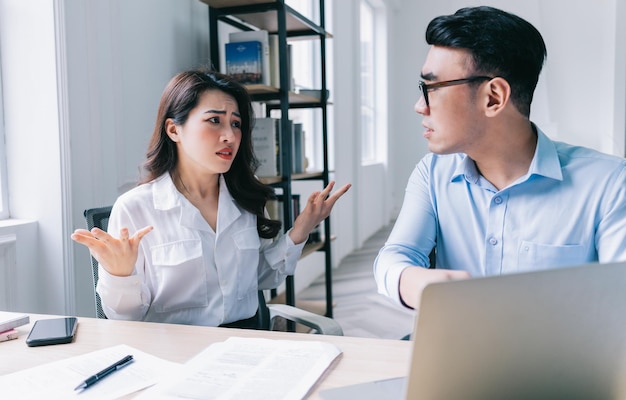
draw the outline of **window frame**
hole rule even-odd
[[[7,166],[6,143],[6,138],[4,126],[4,103],[2,81],[2,56],[0,51],[0,220],[4,220],[10,218],[10,213],[8,197],[8,181]]]
[[[386,161],[387,108],[387,77],[385,47],[386,39],[386,7],[384,2],[379,0],[359,0],[359,29],[360,69],[361,76],[360,85],[360,104],[361,118],[360,122],[361,140],[361,165],[370,165]],[[364,31],[364,28],[369,28],[369,31]],[[368,11],[366,15],[363,11]]]

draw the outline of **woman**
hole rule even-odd
[[[253,317],[258,307],[257,290],[278,287],[287,275],[292,274],[310,231],[329,215],[335,202],[351,187],[347,184],[331,195],[333,181],[323,191],[313,193],[291,229],[274,240],[281,230],[281,222],[267,218],[264,203],[273,196],[273,189],[259,182],[254,175],[257,164],[253,151],[251,136],[254,117],[250,99],[245,89],[227,76],[214,72],[198,70],[179,73],[169,82],[162,95],[145,165],[147,175],[138,186],[119,197],[112,208],[108,231],[114,234],[119,232],[119,238],[96,228],[89,231],[78,228],[72,236],[73,240],[87,246],[100,264],[97,290],[102,300],[103,309],[109,318],[215,326]]]

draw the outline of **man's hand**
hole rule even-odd
[[[428,269],[421,267],[408,267],[402,271],[400,278],[400,283],[399,288],[401,300],[408,306],[414,309],[418,309],[421,298],[422,292],[427,285],[431,283],[455,280],[471,278],[467,271],[458,270],[436,269]]]

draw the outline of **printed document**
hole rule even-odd
[[[38,400],[64,399],[99,400],[116,399],[155,384],[165,376],[180,368],[181,364],[170,362],[140,351],[127,345],[116,346],[46,364],[9,374],[0,376],[0,391],[3,399]],[[96,373],[126,355],[133,355],[134,361],[127,366],[118,370],[87,389],[75,392],[74,388],[88,377]]]
[[[143,392],[137,399],[165,400],[184,399],[207,400],[244,400],[265,399],[288,400],[304,398],[315,383],[336,358],[341,354],[341,350],[331,343],[312,341],[276,340],[261,338],[248,338],[232,337],[224,342],[216,343],[208,347],[188,362],[179,370],[179,374],[168,379]]]

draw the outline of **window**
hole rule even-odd
[[[320,53],[320,42],[316,40],[293,40],[288,43],[291,49],[290,61],[292,65],[293,89],[297,91],[301,89],[317,89],[321,88]],[[321,110],[317,109],[303,109],[291,108],[289,112],[289,118],[295,123],[302,123],[304,128],[304,149],[308,164],[307,171],[318,171],[323,169],[322,126]],[[307,0],[288,0],[287,4],[295,10],[315,23],[320,23],[319,8],[315,1]],[[328,161],[332,166],[332,160]]]
[[[6,219],[10,216],[8,204],[7,186],[6,159],[4,125],[4,113],[2,85],[2,72],[0,68],[0,219]]]
[[[385,57],[382,52],[386,38],[385,31],[385,11],[383,2],[369,0],[361,0],[360,7],[360,23],[361,107],[361,164],[369,164],[383,161],[385,152],[386,117],[386,89],[385,80],[386,72]]]

